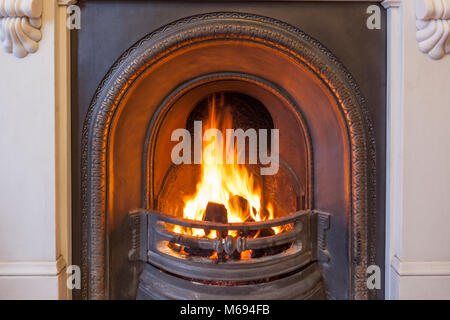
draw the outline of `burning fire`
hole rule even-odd
[[[232,164],[224,164],[223,153],[223,142],[213,136],[208,143],[203,143],[201,171],[201,177],[196,187],[196,193],[184,199],[183,217],[187,219],[204,221],[206,209],[209,202],[223,205],[227,211],[227,223],[233,223],[257,221],[261,221],[274,218],[273,204],[268,203],[264,211],[262,201],[262,190],[253,176],[244,165]],[[224,132],[232,127],[231,115],[228,108],[220,103],[221,112],[217,114],[217,100],[214,96],[209,102],[209,119],[203,124],[205,129],[219,129]],[[213,231],[206,235],[204,229],[186,229],[176,226],[173,232],[190,234],[201,237],[217,238],[217,233]],[[280,226],[273,228],[275,234],[281,232]],[[230,235],[237,235],[235,231],[230,231]],[[233,156],[237,156],[236,147]]]

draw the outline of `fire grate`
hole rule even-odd
[[[176,276],[206,281],[240,282],[272,278],[295,271],[314,262],[328,262],[330,257],[326,247],[326,232],[329,228],[330,222],[330,214],[312,210],[300,211],[284,217],[266,221],[246,223],[222,223],[206,221],[197,221],[180,218],[163,213],[141,210],[129,213],[129,218],[131,233],[131,239],[129,257],[130,261],[143,261],[159,269]],[[174,250],[174,246],[185,248],[210,251],[229,256],[249,250],[268,250],[282,247],[286,249],[274,254],[246,259],[235,259],[223,260],[187,254]],[[274,235],[256,238],[250,238],[243,236],[219,236],[235,230],[239,235],[251,231],[257,231],[288,225],[294,225],[290,230]],[[169,225],[173,225],[186,228],[192,228],[217,231],[217,238],[213,239],[196,237],[186,234],[180,234],[172,231]]]

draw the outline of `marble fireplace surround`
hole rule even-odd
[[[450,133],[444,119],[450,116],[447,70],[450,66],[449,53],[450,0],[388,0],[379,2],[388,12],[388,128],[387,183],[386,298],[450,298],[450,253],[444,248],[450,237],[444,228],[449,223],[450,201],[443,190],[450,189],[450,170],[446,164],[450,156],[450,150],[437,144]],[[11,122],[23,120],[14,128],[0,120],[0,127],[12,133],[26,125],[35,131],[39,148],[24,150],[29,142],[25,139],[11,139],[15,145],[5,139],[0,140],[1,147],[11,148],[13,157],[20,158],[24,155],[42,162],[22,160],[22,166],[33,168],[34,175],[27,174],[29,188],[23,190],[35,199],[38,195],[46,201],[36,201],[30,206],[26,203],[19,205],[19,211],[33,211],[33,215],[12,216],[14,196],[20,188],[15,181],[20,173],[13,169],[14,176],[8,172],[2,171],[0,207],[0,271],[0,298],[70,298],[71,292],[65,289],[66,267],[71,264],[70,189],[70,82],[69,53],[70,35],[65,28],[67,7],[76,1],[43,0],[42,8],[42,38],[26,58],[6,53],[0,53],[0,66],[7,74],[0,79],[0,103],[7,111],[5,119]],[[0,1],[0,16],[2,35],[12,30],[4,19],[36,18],[21,11],[1,10],[15,1]],[[40,116],[47,125],[43,127],[17,110],[21,106],[34,110],[41,110]],[[22,219],[37,222],[30,231],[13,232]],[[12,160],[7,156],[0,160],[0,167],[11,167]],[[32,233],[38,236],[33,249],[26,249]],[[20,254],[13,253],[18,246],[24,247]],[[10,92],[10,88],[18,86],[22,90]],[[18,98],[18,91],[29,94]],[[417,153],[415,149],[421,149],[426,155]],[[36,0],[22,1],[31,4]]]
[[[42,22],[41,16],[42,14],[43,0],[0,0],[0,40],[6,52],[10,53],[19,58],[24,58],[30,53],[35,53],[38,49],[38,43],[42,37],[40,30]],[[415,0],[416,4],[416,21],[417,32],[416,37],[419,44],[419,48],[422,52],[427,54],[433,59],[441,59],[445,55],[450,53],[450,0]],[[382,6],[386,8],[399,7],[402,0],[380,0]],[[76,4],[78,0],[57,0],[58,5],[71,7],[70,6]],[[328,2],[378,2],[369,0],[332,0]],[[318,2],[327,0],[316,0]]]

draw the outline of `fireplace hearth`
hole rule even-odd
[[[123,53],[101,82],[90,104],[81,136],[81,233],[82,297],[88,299],[120,298],[133,299],[369,299],[377,295],[366,286],[366,269],[377,260],[377,175],[375,133],[368,106],[357,83],[340,61],[322,44],[295,26],[273,18],[257,14],[229,11],[194,15],[171,22],[148,34]]]

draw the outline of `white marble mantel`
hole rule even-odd
[[[435,9],[434,5],[439,1],[443,4],[449,0],[387,0],[382,3],[388,9],[388,70],[387,89],[388,93],[387,156],[387,187],[386,264],[386,297],[390,299],[450,299],[450,251],[446,244],[450,242],[450,235],[446,226],[450,221],[450,198],[446,195],[450,189],[450,149],[447,138],[450,134],[450,127],[447,120],[450,116],[450,88],[446,74],[450,67],[450,59],[442,53],[442,42],[433,39],[426,48],[417,43],[416,24],[418,19],[427,19]],[[433,16],[438,20],[444,17],[440,12]],[[434,38],[445,39],[446,35],[442,34]],[[433,52],[427,49],[441,46]],[[428,7],[425,11],[420,5],[424,4]]]
[[[0,155],[0,299],[69,299],[71,292],[65,289],[65,267],[71,263],[70,158],[70,94],[69,33],[66,27],[66,8],[57,6],[55,0],[42,0],[41,31],[43,36],[39,43],[38,50],[22,59],[0,49]],[[3,3],[12,4],[9,0]],[[28,1],[21,0],[25,5]]]

